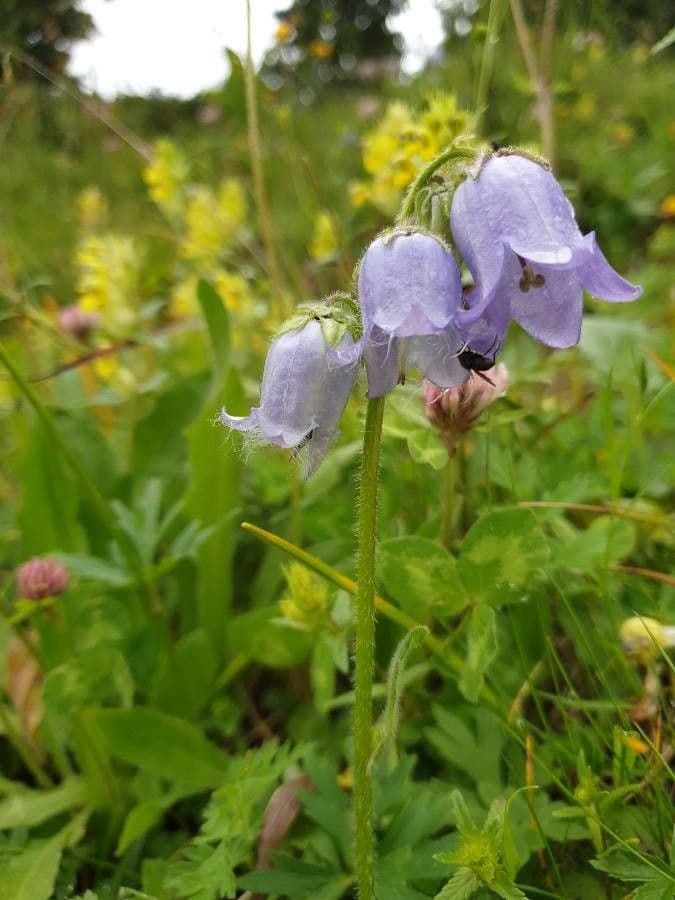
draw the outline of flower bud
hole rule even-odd
[[[58,317],[58,324],[60,329],[65,333],[77,340],[82,342],[86,342],[94,330],[99,326],[100,318],[96,312],[91,311],[87,311],[77,304],[72,304],[59,310]]]
[[[57,561],[47,558],[34,557],[19,567],[16,572],[16,577],[18,589],[22,599],[37,600],[60,595],[66,590],[69,579],[69,575],[67,569]]]
[[[483,411],[497,399],[505,394],[508,384],[508,372],[505,364],[501,363],[484,373],[488,381],[475,374],[464,384],[444,390],[425,378],[423,388],[423,393],[427,418],[440,432],[443,440],[451,453],[454,449],[455,442],[458,436],[470,430]]]
[[[625,620],[620,627],[620,638],[623,649],[627,656],[639,663],[646,665],[659,657],[663,648],[675,646],[675,627],[666,626],[654,618],[648,617],[634,616]]]

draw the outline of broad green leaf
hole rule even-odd
[[[474,600],[497,606],[526,599],[529,593],[531,583],[549,556],[548,544],[534,515],[529,510],[507,508],[489,512],[471,527],[462,544],[458,567],[459,573],[467,591]]]
[[[222,299],[213,286],[208,282],[202,279],[198,282],[197,295],[202,312],[207,325],[212,351],[214,392],[218,392],[228,368],[229,364],[230,344],[230,328],[228,314]]]
[[[218,669],[217,659],[211,643],[204,631],[200,629],[196,629],[178,640],[174,646],[168,648],[165,662],[158,676],[152,703],[167,712],[188,719],[196,717],[207,704],[211,698]]]
[[[480,604],[471,610],[467,634],[467,656],[459,680],[459,687],[463,695],[472,702],[477,702],[484,680],[484,676],[495,657],[497,653],[497,639],[496,614],[494,608]]]
[[[84,805],[86,798],[85,788],[81,779],[73,776],[65,780],[61,785],[51,790],[28,790],[23,788],[12,794],[0,803],[0,830],[22,827],[33,827],[71,809]]]
[[[80,501],[77,482],[63,458],[54,448],[49,434],[42,422],[33,422],[25,431],[25,446],[21,484],[21,495],[22,505],[19,515],[22,539],[22,553],[25,558],[57,550],[76,551],[82,549],[86,540],[78,517]]]
[[[229,371],[229,320],[221,298],[207,282],[199,281],[198,297],[208,329],[212,352],[212,382],[197,416],[187,431],[191,475],[186,498],[186,510],[202,527],[217,526],[209,538],[202,543],[196,554],[199,574],[197,588],[198,625],[209,635],[219,660],[224,654],[229,609],[231,604],[234,576],[232,564],[236,536],[233,513],[240,503],[241,461],[236,437],[214,424],[214,418],[224,403],[231,409],[242,404],[241,389],[235,374]]]
[[[222,782],[228,761],[227,757],[204,737],[201,731],[185,721],[150,708],[139,707],[128,710],[112,710],[98,709],[89,711],[95,727],[102,734],[108,753],[142,770],[197,791],[215,787]]]
[[[437,726],[425,729],[424,734],[428,740],[448,762],[465,772],[475,781],[476,785],[489,784],[495,792],[501,784],[502,752],[505,740],[502,724],[493,713],[480,707],[473,708],[472,713],[473,722],[470,724],[454,712],[435,703],[433,713]]]
[[[431,428],[421,428],[409,432],[407,436],[408,449],[413,460],[417,463],[430,465],[433,469],[440,470],[444,468],[448,461],[448,450],[443,443],[437,431]]]
[[[329,635],[323,632],[316,635],[314,639],[314,645],[311,652],[310,669],[310,674],[314,703],[318,711],[323,714],[326,710],[335,693],[335,665]]]
[[[416,536],[408,536],[382,541],[378,549],[378,571],[379,577],[387,592],[402,608],[418,621],[425,622],[434,617],[441,618],[454,615],[462,610],[467,602],[466,594],[458,577],[455,558],[439,544],[427,538]]]
[[[603,567],[610,563],[628,556],[633,550],[636,538],[635,525],[628,520],[610,516],[600,516],[584,531],[574,533],[570,538],[559,540],[552,545],[552,554],[550,565],[557,568],[571,568],[585,572],[599,566]]]
[[[252,610],[230,619],[227,628],[228,643],[233,653],[239,653],[263,665],[280,668],[287,668],[301,663],[306,657],[311,647],[312,637],[308,633],[289,627],[281,620],[278,606]]]
[[[276,855],[275,860],[275,870],[270,872],[260,871],[252,872],[237,879],[238,887],[255,892],[285,895],[289,897],[301,899],[322,897],[326,900],[330,897],[340,898],[351,882],[351,876],[325,865],[317,865],[283,855]]]

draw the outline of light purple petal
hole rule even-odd
[[[221,423],[228,427],[241,432],[246,432],[251,431],[259,427],[258,415],[259,409],[255,407],[251,409],[249,416],[245,417],[230,416],[225,409],[221,409],[220,418]]]
[[[505,291],[497,289],[491,302],[478,318],[469,310],[461,310],[456,317],[456,329],[465,347],[484,356],[494,358],[503,345],[511,316],[510,301]]]
[[[384,395],[393,389],[398,383],[400,371],[399,361],[400,351],[400,339],[386,334],[378,328],[373,328],[363,354],[367,375],[368,390],[367,397],[373,399]]]
[[[524,291],[523,269],[515,255],[507,258],[498,294],[502,303],[508,303],[512,318],[538,341],[552,347],[561,349],[576,345],[580,338],[583,309],[583,294],[578,272],[567,268],[560,269],[538,265],[528,260],[533,274],[544,279],[544,284],[537,286],[530,283]]]
[[[582,286],[592,295],[607,302],[630,302],[642,296],[642,288],[631,283],[622,277],[611,267],[597,244],[593,231],[584,237],[585,249],[589,250],[587,260],[578,271]]]
[[[459,305],[461,293],[460,274],[452,254],[435,238],[420,231],[376,239],[368,248],[360,266],[358,289],[365,334],[375,326],[390,335],[405,337],[417,334],[431,334],[443,329],[451,320]]]
[[[426,378],[439,387],[446,388],[458,386],[466,382],[469,377],[469,373],[461,364],[458,357],[464,343],[452,326],[440,334],[416,337],[409,340],[408,349],[408,360],[411,366],[418,368]]]

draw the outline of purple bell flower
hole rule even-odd
[[[452,254],[439,239],[427,232],[403,230],[376,238],[364,254],[359,271],[358,288],[364,336],[353,347],[338,355],[342,360],[354,359],[363,354],[368,380],[368,398],[382,396],[404,380],[407,368],[413,366],[442,387],[456,386],[467,380],[468,374],[456,358],[464,345],[453,324],[461,299],[460,274]]]
[[[260,406],[252,408],[248,417],[235,417],[222,410],[220,420],[227,427],[256,436],[265,442],[303,453],[306,457],[306,478],[315,472],[332,442],[339,435],[338,424],[357,375],[356,361],[341,361],[329,355],[332,337],[338,336],[335,346],[338,353],[353,345],[351,334],[331,319],[317,318],[309,315],[305,323],[283,333],[272,342],[265,361]]]
[[[511,153],[498,154],[481,163],[476,177],[469,177],[460,184],[453,197],[450,220],[454,240],[474,278],[475,286],[466,297],[467,308],[460,311],[456,319],[461,332],[474,350],[492,355],[501,347],[510,317],[514,319],[537,340],[552,347],[563,348],[575,345],[580,339],[584,289],[597,298],[611,302],[629,302],[639,297],[643,291],[617,274],[598,247],[593,232],[583,236],[576,222],[573,208],[547,166],[526,157]]]

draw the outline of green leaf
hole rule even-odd
[[[489,711],[479,707],[473,710],[473,728],[455,713],[439,705],[434,705],[433,714],[438,727],[425,729],[424,733],[427,740],[435,746],[441,755],[455,766],[466,773],[475,781],[476,785],[487,784],[496,790],[501,784],[502,751],[505,741],[503,727],[499,719]]]
[[[250,873],[237,880],[238,887],[257,893],[281,895],[300,900],[307,898],[315,900],[320,897],[325,899],[342,897],[351,881],[350,876],[327,865],[317,865],[279,854],[275,858],[275,871],[259,871]]]
[[[634,548],[636,539],[635,525],[630,521],[611,516],[598,516],[585,531],[574,533],[570,538],[558,540],[554,546],[550,566],[560,568],[571,568],[585,572],[599,566],[603,567],[610,563],[628,556]]]
[[[93,582],[108,585],[114,587],[122,587],[130,584],[133,579],[128,572],[98,558],[81,554],[59,553],[55,557],[64,564],[72,574]]]
[[[507,508],[490,512],[472,526],[463,541],[458,566],[459,574],[470,596],[476,600],[498,606],[527,599],[530,584],[535,578],[538,570],[547,562],[549,555],[548,544],[534,515],[528,510]]]
[[[116,854],[121,857],[132,843],[151,829],[160,822],[163,815],[172,805],[190,793],[180,789],[167,792],[163,797],[140,803],[131,809],[126,818],[117,845]]]
[[[333,699],[335,691],[335,666],[330,637],[327,632],[319,632],[314,639],[314,645],[311,652],[310,669],[310,678],[315,706],[320,713],[325,713],[329,703]]]
[[[31,842],[25,849],[14,855],[8,854],[0,859],[0,883],[2,900],[50,900],[53,896],[54,888],[64,847],[76,845],[82,837],[86,818],[84,814],[80,814],[60,831],[49,839]]]
[[[412,459],[418,464],[426,464],[437,470],[443,469],[448,461],[448,451],[436,430],[431,428],[422,428],[407,432],[407,444]]]
[[[384,712],[378,725],[379,736],[370,761],[371,766],[385,746],[395,744],[398,728],[399,719],[400,699],[403,687],[403,678],[408,658],[413,651],[421,646],[430,630],[424,626],[418,626],[407,633],[400,641],[393,655],[388,669],[387,686],[387,698]]]
[[[167,652],[167,657],[158,675],[153,695],[153,704],[162,710],[183,718],[194,719],[208,703],[211,698],[218,669],[217,659],[210,640],[203,630],[196,629],[178,640]]]
[[[459,681],[459,687],[463,695],[471,702],[477,701],[484,683],[484,676],[495,657],[497,653],[497,635],[495,610],[491,607],[480,604],[471,611],[467,634],[467,654],[464,667],[461,673]]]
[[[415,619],[424,622],[435,616],[441,618],[455,615],[463,609],[467,602],[466,594],[457,575],[455,559],[448,551],[432,540],[416,535],[382,541],[378,548],[378,575],[388,594],[407,612]]]
[[[73,776],[67,779],[55,789],[42,791],[21,789],[0,802],[0,830],[35,826],[67,811],[84,805],[86,798],[85,788],[81,779]]]
[[[470,869],[466,868],[460,868],[440,892],[436,894],[434,900],[469,900],[481,887],[482,883]]]
[[[111,710],[97,709],[89,711],[93,724],[101,734],[109,753],[142,770],[190,788],[196,792],[218,786],[223,780],[228,761],[227,757],[204,737],[201,731],[182,720],[150,708],[140,707],[128,710]]]
[[[252,610],[229,619],[227,630],[228,643],[233,653],[240,653],[249,658],[264,665],[280,668],[287,668],[301,663],[307,656],[312,640],[308,633],[289,627],[279,620],[279,611],[277,606]]]
[[[198,282],[197,295],[202,312],[207,325],[209,337],[211,342],[213,365],[213,378],[214,392],[218,392],[228,368],[230,351],[230,330],[228,314],[221,297],[210,283],[202,279]]]
[[[527,900],[526,896],[508,877],[505,872],[498,871],[490,885],[490,889],[500,897],[504,898],[504,900]]]
[[[596,859],[590,861],[594,868],[622,881],[654,881],[660,879],[667,871],[666,865],[660,860],[647,856],[652,865],[645,861],[639,856],[632,856],[622,851],[609,852]],[[673,883],[675,883],[675,873],[673,873]]]

